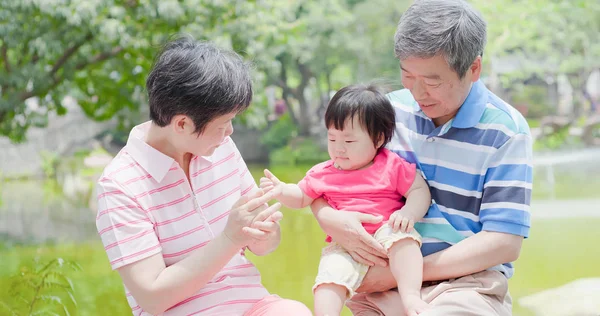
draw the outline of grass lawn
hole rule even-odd
[[[539,220],[534,222],[530,238],[525,242],[521,257],[516,264],[516,275],[510,282],[510,289],[515,302],[514,315],[534,315],[518,306],[518,298],[549,288],[559,286],[575,279],[598,275],[597,264],[600,260],[600,256],[595,241],[600,240],[600,219],[571,219],[567,220]],[[9,301],[8,288],[10,277],[18,271],[20,265],[38,256],[44,261],[59,257],[76,261],[83,267],[82,271],[70,273],[75,289],[75,297],[78,303],[78,315],[99,315],[109,313],[115,315],[126,315],[130,313],[124,297],[122,285],[117,273],[111,271],[104,250],[99,242],[76,243],[37,247],[24,247],[16,246],[0,250],[0,300]],[[310,215],[303,212],[287,211],[283,226],[284,241],[276,252],[266,257],[251,257],[263,275],[263,282],[269,290],[282,296],[297,299],[312,307],[311,289],[324,236]]]

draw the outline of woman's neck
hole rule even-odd
[[[186,170],[193,155],[190,153],[183,152],[178,150],[175,145],[169,132],[167,127],[162,128],[152,123],[148,132],[146,136],[145,142],[152,147],[164,154],[172,158],[185,170]]]

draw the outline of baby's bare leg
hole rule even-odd
[[[395,242],[389,250],[390,269],[396,280],[398,286],[398,290],[405,308],[408,316],[414,316],[425,310],[428,306],[421,298],[420,293],[422,281],[423,259],[418,243],[414,240],[410,238],[406,238],[399,241]]]
[[[347,291],[346,287],[339,285],[331,283],[322,284],[317,287],[314,292],[314,303],[315,305],[314,310],[316,316],[339,316],[340,314],[347,296]]]

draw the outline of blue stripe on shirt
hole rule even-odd
[[[457,231],[477,233],[483,230],[513,234],[528,237],[530,222],[529,206],[531,198],[532,169],[531,164],[531,138],[526,121],[516,110],[489,91],[480,81],[473,86],[467,99],[454,119],[443,126],[437,127],[420,110],[409,90],[400,90],[387,94],[395,108],[397,124],[394,138],[388,147],[411,163],[416,163],[430,183],[432,195],[438,206],[432,207],[425,217],[425,221],[432,220],[436,223],[447,223]],[[427,255],[444,249],[455,241],[456,235],[445,241],[444,233],[433,236],[424,235],[423,254]],[[508,263],[493,268],[510,277],[513,272],[512,264]]]

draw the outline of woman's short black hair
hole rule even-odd
[[[395,112],[389,100],[377,86],[358,84],[344,87],[337,92],[332,99],[329,104],[325,114],[325,124],[327,128],[333,127],[338,130],[343,130],[345,124],[348,120],[352,120],[356,114],[360,123],[370,136],[376,147],[382,138],[384,143],[378,148],[384,147],[391,139],[395,128]]]
[[[252,99],[252,86],[248,63],[244,62],[242,58],[234,52],[221,49],[211,43],[197,41],[190,37],[183,37],[167,43],[158,57],[146,81],[146,88],[149,96],[150,118],[156,124],[162,127],[167,126],[175,115],[187,115],[194,123],[196,133],[201,134],[209,122],[220,116],[245,110],[249,105]]]

